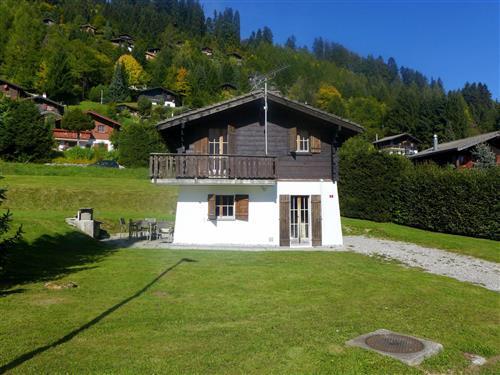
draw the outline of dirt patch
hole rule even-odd
[[[69,289],[76,288],[79,286],[74,282],[70,281],[68,282],[48,282],[44,284],[45,289],[56,290]]]

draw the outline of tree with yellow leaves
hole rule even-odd
[[[126,77],[127,75],[127,80],[128,84],[132,86],[136,86],[145,84],[148,80],[148,76],[139,62],[131,55],[125,54],[118,59],[117,64],[121,63],[125,71]]]
[[[345,104],[339,91],[335,86],[326,84],[322,84],[316,94],[316,106],[321,109],[340,116],[345,116],[347,111]]]
[[[183,67],[180,67],[177,71],[176,78],[174,84],[174,91],[188,98],[191,92],[191,87],[188,81],[188,75],[189,73],[187,69]]]

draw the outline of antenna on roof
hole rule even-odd
[[[267,100],[268,88],[268,80],[274,78],[276,74],[290,67],[290,65],[286,65],[279,68],[273,70],[265,74],[260,75],[256,75],[251,78],[252,84],[252,91],[262,89],[262,85],[264,88],[264,115],[265,137],[265,155],[268,156],[268,128],[267,124],[268,106]]]

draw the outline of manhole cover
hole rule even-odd
[[[418,340],[411,337],[395,334],[377,334],[367,337],[365,340],[366,345],[376,350],[392,353],[415,353],[423,350],[424,346],[422,342]]]

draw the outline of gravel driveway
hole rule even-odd
[[[384,256],[398,261],[412,267],[419,267],[431,273],[451,277],[461,281],[470,282],[498,292],[500,291],[500,268],[498,263],[491,262],[468,256],[453,253],[438,249],[422,247],[414,244],[380,239],[361,236],[344,236],[344,249],[367,255],[375,255]]]

